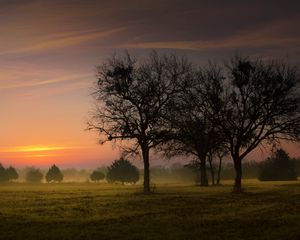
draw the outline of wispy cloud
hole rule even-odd
[[[295,23],[299,21],[300,19],[296,18],[297,19],[293,18],[288,20],[280,22],[274,22],[258,28],[250,32],[245,32],[241,31],[236,34],[222,39],[183,41],[161,41],[143,42],[139,42],[124,44],[120,47],[127,48],[142,48],[149,49],[147,48],[168,49],[197,50],[209,50],[229,48],[240,48],[255,47],[259,48],[270,47],[275,47],[296,48],[300,48],[300,34],[286,34],[285,31],[292,30],[287,28],[296,27]]]
[[[11,84],[7,83],[6,85],[5,83],[0,85],[0,90],[2,89],[6,89],[23,88],[34,87],[52,84],[55,84],[65,82],[75,81],[91,77],[93,75],[89,74],[72,74],[70,75],[66,75],[59,77],[55,77],[48,79],[44,79],[40,80],[38,79],[25,82],[23,81],[22,83],[21,81]]]
[[[28,45],[23,47],[12,49],[5,51],[0,52],[0,55],[16,54],[20,54],[33,53],[47,51],[53,49],[68,47],[81,44],[89,41],[103,39],[111,36],[125,30],[125,27],[115,28],[110,30],[104,31],[89,30],[83,31],[75,31],[63,33],[58,33],[39,40],[40,41],[35,41]]]
[[[162,49],[171,49],[194,50],[206,50],[228,48],[255,47],[265,47],[267,46],[272,47],[291,46],[300,47],[300,38],[290,38],[272,39],[268,38],[262,39],[249,39],[245,37],[234,37],[228,39],[213,41],[179,41],[157,42],[150,42],[127,44],[121,45],[122,48],[143,48],[147,49],[151,48]]]

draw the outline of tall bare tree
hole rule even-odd
[[[150,190],[149,157],[149,151],[154,148],[170,139],[170,132],[163,123],[167,110],[166,106],[178,90],[178,83],[189,76],[191,66],[184,58],[180,58],[174,55],[158,55],[155,51],[144,61],[137,61],[127,53],[122,57],[114,56],[98,67],[98,78],[94,94],[96,106],[90,117],[88,124],[89,129],[97,130],[100,134],[100,143],[104,143],[108,141],[129,140],[124,146],[130,151],[141,151],[144,165],[144,192],[149,194]]]
[[[241,56],[235,56],[227,67],[225,78],[220,78],[218,81],[223,90],[212,94],[208,93],[207,98],[210,103],[209,109],[213,120],[218,125],[220,130],[224,135],[226,139],[228,149],[233,160],[236,173],[234,189],[238,192],[242,191],[241,181],[242,177],[242,161],[249,153],[262,144],[276,144],[281,140],[298,141],[300,130],[300,77],[298,69],[284,62],[274,61],[265,62],[260,59],[253,61]]]

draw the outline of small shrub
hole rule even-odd
[[[104,179],[105,177],[104,173],[97,169],[98,170],[94,170],[90,176],[90,179],[95,182],[99,182],[99,181]]]
[[[138,169],[127,160],[123,158],[119,160],[114,161],[112,165],[108,168],[108,170],[106,178],[108,182],[121,182],[122,184],[127,183],[136,183],[139,179],[139,173]]]
[[[56,165],[53,165],[48,171],[45,178],[46,178],[46,181],[49,182],[53,181],[56,182],[61,182],[63,179],[63,175],[60,170]]]
[[[10,167],[6,169],[6,173],[7,179],[8,181],[15,180],[19,178],[19,176],[16,170],[16,169],[11,166]]]
[[[43,177],[43,175],[39,169],[34,168],[30,168],[27,172],[25,178],[26,182],[34,183],[38,183],[42,181]]]
[[[6,169],[0,164],[0,182],[7,182],[9,181],[18,179],[18,177],[19,177],[17,172],[16,169],[11,166],[10,167]]]

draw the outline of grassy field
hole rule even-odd
[[[82,183],[47,184],[31,185],[18,183],[12,184],[0,185],[0,239],[117,239],[225,239],[300,240],[300,182],[276,182],[260,183],[254,180],[245,180],[246,193],[236,194],[231,193],[231,182],[225,182],[223,186],[205,188],[189,185],[175,184],[157,185],[155,193],[150,195],[140,195],[141,186],[127,186],[102,184]]]

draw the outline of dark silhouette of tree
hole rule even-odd
[[[6,170],[2,165],[0,162],[0,182],[4,182],[7,181],[7,175]]]
[[[237,193],[242,191],[241,183],[242,175],[242,160],[252,151],[261,144],[275,144],[282,140],[299,141],[300,114],[299,116],[300,108],[299,87],[300,79],[298,69],[283,62],[279,62],[273,61],[265,62],[261,60],[251,61],[247,58],[237,56],[228,64],[226,78],[218,78],[218,85],[221,86],[220,91],[208,91],[207,98],[210,103],[211,118],[219,127],[220,132],[225,136],[229,151],[234,163],[236,174],[234,189]]]
[[[58,167],[54,164],[48,171],[49,172],[47,172],[45,177],[47,182],[52,182],[50,181],[57,182],[61,182],[63,179],[63,175]]]
[[[217,184],[215,182],[215,164],[213,162],[214,156],[212,152],[210,151],[208,154],[207,160],[208,160],[210,172],[211,178],[211,184],[213,185]]]
[[[96,106],[88,123],[88,129],[92,129],[98,131],[101,136],[100,143],[104,143],[112,140],[128,140],[130,147],[126,147],[127,152],[136,152],[141,151],[144,167],[144,193],[150,193],[149,154],[150,150],[164,143],[170,139],[169,130],[164,128],[162,123],[167,110],[166,107],[168,103],[178,89],[178,82],[185,78],[190,68],[190,64],[184,59],[180,59],[175,56],[161,56],[154,52],[144,62],[138,62],[128,54],[124,57],[113,57],[105,63],[98,67],[98,79],[94,96],[96,100]]]
[[[104,173],[98,169],[96,170],[94,170],[90,176],[90,179],[95,182],[98,182],[104,179],[105,177]]]
[[[278,149],[273,155],[272,157],[261,163],[259,178],[259,180],[264,181],[272,181],[297,180],[296,164],[295,160],[290,158],[288,154],[282,149]]]
[[[227,149],[223,146],[219,146],[219,148],[215,148],[211,151],[208,154],[207,158],[209,165],[209,169],[206,164],[205,168],[210,170],[211,179],[212,185],[220,185],[222,166],[222,162],[224,158],[228,153]],[[201,172],[201,167],[202,169],[201,163],[198,158],[191,160],[189,164],[184,165],[184,167],[195,170],[197,172]],[[201,186],[202,185],[203,187],[203,183],[201,183],[201,175],[203,174],[198,174],[196,180],[197,184],[199,181]]]
[[[26,182],[35,183],[40,183],[42,181],[43,177],[43,175],[40,170],[32,167],[33,168],[28,169],[28,170],[25,177],[26,181]]]
[[[220,183],[221,178],[222,164],[223,159],[227,154],[228,156],[228,151],[225,145],[224,146],[224,142],[219,142],[219,145],[216,145],[208,154],[208,160],[211,178],[212,180],[212,185],[219,185]]]
[[[228,155],[228,152],[226,148],[222,148],[218,150],[215,153],[216,157],[218,160],[218,164],[217,177],[216,184],[219,185],[221,180],[222,163],[223,160],[226,155]]]
[[[170,155],[183,154],[192,155],[196,157],[195,161],[199,161],[200,171],[201,171],[200,180],[200,186],[208,186],[208,180],[206,170],[207,169],[206,164],[208,159],[210,166],[213,185],[214,183],[214,172],[212,166],[212,155],[219,147],[223,143],[224,139],[213,121],[211,121],[208,109],[209,105],[207,102],[207,92],[213,90],[210,88],[216,87],[210,83],[215,80],[214,79],[222,77],[221,72],[215,65],[211,64],[208,67],[196,70],[194,69],[189,71],[189,76],[180,83],[181,90],[173,98],[169,105],[168,118],[173,134],[173,140],[167,146],[167,154]]]
[[[123,158],[119,160],[114,161],[112,165],[108,167],[108,171],[106,177],[109,183],[110,182],[121,182],[122,184],[127,183],[136,183],[139,179],[139,173],[138,169],[127,160]]]
[[[5,169],[0,162],[0,182],[7,182],[11,180],[15,180],[19,177],[17,172],[11,165],[9,168]]]
[[[11,166],[5,170],[6,172],[6,176],[8,181],[15,180],[19,178],[19,176],[16,170],[16,169]]]

